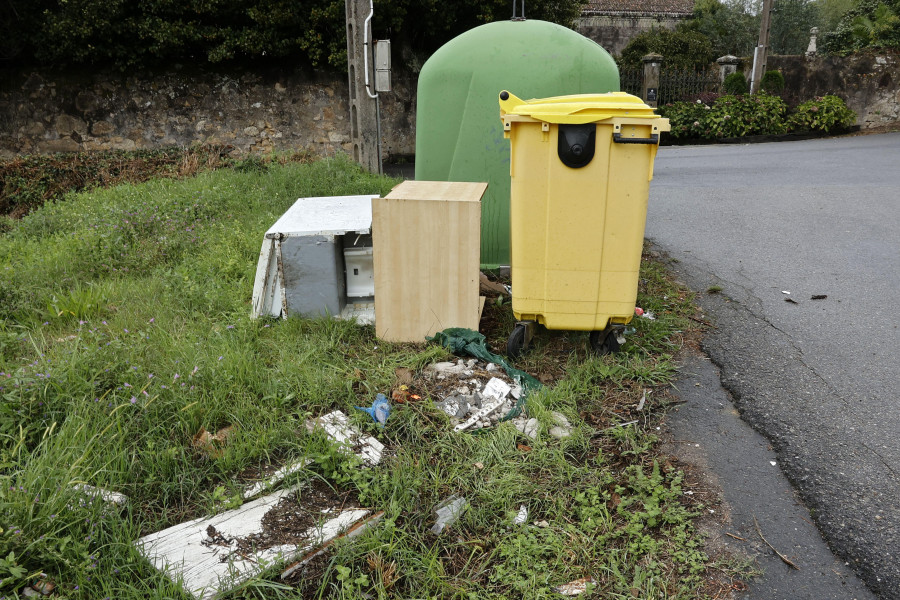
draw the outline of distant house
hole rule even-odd
[[[620,53],[631,39],[643,32],[653,29],[674,29],[678,23],[692,16],[695,0],[590,0],[583,10],[581,17],[577,20],[575,29],[583,35],[595,41],[611,54],[616,55]]]

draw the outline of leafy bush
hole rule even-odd
[[[660,109],[661,114],[670,119],[672,137],[680,139],[712,139],[756,135],[785,133],[788,129],[786,120],[787,106],[781,98],[762,93],[751,95],[725,95],[717,98],[711,106],[699,101],[691,103],[687,102],[679,102],[668,104]]]
[[[842,130],[852,126],[856,120],[856,113],[849,108],[842,99],[833,95],[826,95],[803,103],[797,107],[796,111],[789,120],[790,127],[795,130],[830,132]]]
[[[775,95],[780,95],[785,86],[785,80],[783,75],[780,71],[774,70],[769,70],[764,73],[760,82],[760,89],[768,94]]]
[[[698,100],[694,102],[676,102],[667,104],[659,108],[658,112],[663,116],[669,119],[671,128],[669,135],[677,139],[706,139],[710,137],[707,120],[707,114],[710,109],[709,105]]]
[[[712,108],[708,117],[712,136],[717,138],[738,137],[753,135],[778,134],[787,132],[787,126],[785,118],[787,111],[787,106],[781,98],[763,93],[750,95],[736,96],[723,96],[718,99]]]
[[[725,77],[723,84],[723,90],[725,94],[732,95],[739,95],[746,94],[748,91],[747,81],[743,73],[739,72],[734,72]]]

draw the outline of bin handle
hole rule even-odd
[[[630,144],[658,144],[659,140],[659,134],[653,134],[648,138],[639,138],[623,137],[621,133],[613,133],[613,140],[615,143]]]

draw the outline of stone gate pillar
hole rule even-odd
[[[643,99],[647,105],[655,108],[658,104],[659,94],[660,67],[663,60],[663,56],[654,53],[650,53],[642,58],[644,70],[643,75]]]

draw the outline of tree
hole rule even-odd
[[[715,58],[726,55],[745,56],[751,55],[757,43],[760,24],[759,13],[759,3],[746,3],[740,0],[698,0],[695,4],[693,16],[683,27],[696,31],[706,36],[710,41]]]
[[[835,30],[822,36],[821,48],[824,52],[836,54],[846,54],[869,48],[900,48],[900,20],[897,16],[900,11],[900,0],[859,0],[858,4],[844,15]]]
[[[815,4],[809,0],[774,0],[775,11],[772,17],[769,45],[771,54],[796,55],[805,53],[809,42],[811,28],[820,24],[820,14]]]
[[[310,68],[346,69],[345,0],[140,0],[0,0],[6,10],[0,16],[9,29],[0,55],[26,62],[60,66],[77,64],[112,65],[122,69],[163,65],[176,61],[212,63],[289,58]],[[438,3],[434,0],[376,0],[372,29],[378,37],[392,37],[398,47],[429,54],[456,35],[480,24],[510,18],[512,10],[509,0],[465,1]],[[527,16],[570,25],[587,0],[531,0]]]
[[[706,69],[715,58],[710,40],[704,35],[691,29],[680,29],[673,31],[658,29],[642,33],[632,39],[622,51],[619,61],[621,66],[629,68],[636,68],[642,65],[642,57],[653,52],[664,56],[666,66],[680,69],[695,70]]]

